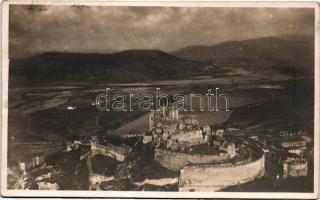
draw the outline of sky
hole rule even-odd
[[[59,5],[42,6],[32,5],[11,5],[9,11],[9,58],[26,57],[46,52],[57,51],[62,52],[109,53],[132,49],[157,49],[169,52],[193,45],[211,45],[232,40],[242,40],[254,38],[292,34],[314,35],[314,10],[309,8],[226,8],[168,7],[139,7],[81,6]]]

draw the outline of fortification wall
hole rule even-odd
[[[175,134],[171,135],[171,140],[176,141],[177,139],[178,143],[191,144],[191,145],[195,144],[204,143],[204,139],[201,130],[193,130],[189,131],[180,131],[179,134]]]
[[[220,162],[229,158],[229,155],[226,153],[218,155],[214,155],[196,154],[191,154],[179,152],[173,152],[163,149],[158,148],[156,149],[155,150],[155,161],[156,161],[161,165],[166,168],[177,171],[187,164],[206,163],[216,163]]]
[[[308,165],[307,161],[299,161],[297,162],[285,162],[283,165],[283,177],[290,177],[307,176],[308,174]]]
[[[265,159],[263,154],[260,158],[254,161],[234,165],[230,164],[220,165],[210,165],[188,166],[184,167],[180,172],[179,187],[179,191],[217,191],[229,186],[235,185],[247,182],[255,179],[264,175],[264,167]]]
[[[119,146],[109,145],[108,146],[97,144],[91,144],[91,156],[97,155],[100,154],[107,156],[112,157],[119,161],[123,161],[131,150],[131,149],[129,146],[128,148]]]
[[[90,178],[90,184],[93,185],[97,185],[97,186],[101,183],[105,181],[110,181],[114,179],[114,177],[112,176],[105,176],[97,174],[92,174]]]

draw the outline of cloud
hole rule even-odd
[[[307,8],[231,8],[153,7],[119,7],[97,6],[71,6],[53,5],[47,6],[11,5],[9,13],[9,49],[10,57],[18,57],[31,55],[49,51],[92,52],[97,52],[101,53],[118,51],[128,49],[160,49],[166,51],[171,51],[191,45],[209,45],[230,40],[237,40],[294,33],[307,34],[314,34],[314,10]]]

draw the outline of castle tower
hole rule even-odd
[[[19,162],[19,167],[22,174],[25,175],[26,173],[26,163],[24,162]]]
[[[154,112],[151,112],[149,115],[149,131],[152,131],[153,128],[155,123],[154,122]]]
[[[175,108],[175,116],[178,121],[179,119],[179,113],[178,109]]]
[[[166,117],[166,109],[164,107],[160,109],[162,109],[162,113],[164,120]]]
[[[174,118],[174,111],[172,107],[170,107],[169,110],[169,118],[173,120]]]
[[[179,120],[179,116],[178,111],[174,106],[171,106],[169,109],[169,118],[172,120],[177,120],[175,121]]]

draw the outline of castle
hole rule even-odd
[[[167,108],[163,108],[159,111],[154,111],[149,114],[149,132],[152,134],[153,142],[157,147],[161,147],[160,146],[173,151],[183,151],[187,149],[192,149],[192,146],[201,145],[213,146],[213,138],[219,139],[225,140],[218,145],[221,150],[225,150],[230,154],[230,158],[235,156],[235,145],[231,142],[223,139],[223,130],[218,129],[216,130],[211,130],[210,126],[206,125],[200,125],[196,115],[180,115],[178,110],[172,104]]]
[[[207,125],[201,125],[195,115],[181,115],[178,110],[172,104],[166,108],[149,113],[149,132],[152,138],[152,142],[155,148],[154,160],[164,167],[174,171],[180,171],[179,186],[179,191],[208,190],[215,191],[220,189],[227,185],[231,185],[245,182],[264,175],[264,157],[261,153],[253,159],[249,148],[243,147],[243,144],[239,144],[224,137],[224,129],[213,129]],[[211,174],[217,175],[222,169],[224,176],[219,177],[219,184],[211,180]],[[241,170],[251,172],[241,176],[232,172]],[[196,177],[202,177],[201,180]]]
[[[165,145],[167,149],[177,150],[177,148],[184,146],[191,146],[197,144],[202,144],[206,141],[208,134],[210,134],[210,126],[201,127],[195,115],[179,115],[179,111],[171,104],[168,108],[164,108],[157,112],[158,111],[151,112],[149,115],[149,131],[150,131],[155,142],[156,146]]]

